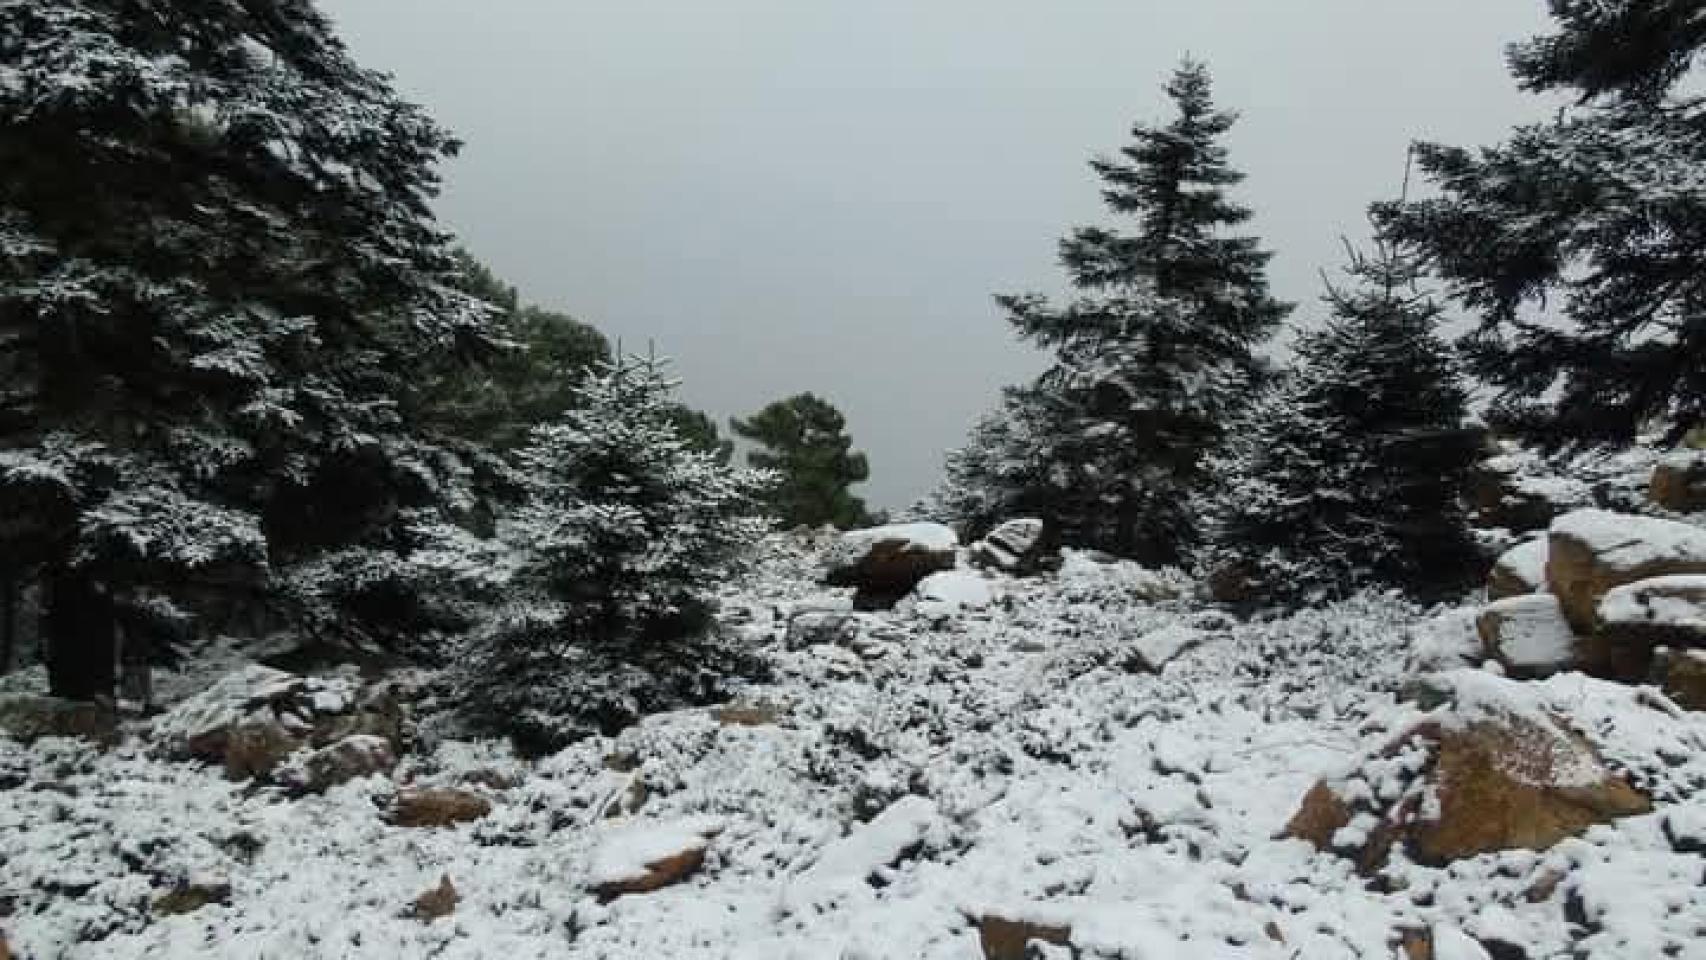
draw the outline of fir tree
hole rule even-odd
[[[942,482],[908,514],[918,519],[959,525],[968,540],[980,535],[1005,520],[1038,515],[1049,505],[1039,497],[1048,487],[1042,473],[1049,439],[1032,417],[1036,408],[1010,390],[1004,396],[1000,407],[977,420],[964,445],[947,453]]]
[[[843,415],[831,404],[809,393],[770,403],[747,420],[731,420],[733,432],[759,446],[747,454],[749,465],[776,472],[780,478],[767,500],[775,514],[786,524],[818,526],[829,523],[842,528],[861,526],[870,519],[863,501],[848,490],[852,484],[868,479],[870,467],[864,454],[854,451]]]
[[[145,4],[90,0],[0,0],[0,251],[0,516],[0,553],[47,587],[47,623],[54,692],[85,697],[111,694],[114,626],[126,607],[154,605],[167,594],[230,595],[237,587],[263,588],[328,555],[351,552],[377,565],[407,548],[409,518],[443,501],[446,462],[441,451],[409,435],[396,401],[416,359],[486,340],[487,310],[451,286],[455,263],[427,208],[437,186],[434,164],[457,144],[417,109],[397,99],[384,77],[357,67],[307,0],[222,0],[199,4]]]
[[[1023,338],[1054,351],[1056,363],[1022,397],[1035,420],[1045,423],[1049,513],[1066,541],[1098,547],[1154,563],[1176,562],[1194,539],[1194,522],[1184,504],[1201,479],[1200,462],[1261,367],[1251,351],[1291,309],[1269,297],[1264,268],[1270,256],[1253,237],[1230,235],[1252,212],[1228,199],[1226,189],[1242,181],[1220,142],[1236,118],[1214,106],[1208,69],[1189,60],[1179,67],[1165,89],[1178,114],[1166,126],[1137,125],[1120,157],[1093,161],[1109,210],[1137,220],[1130,234],[1099,227],[1080,228],[1061,243],[1061,259],[1080,298],[1062,307],[1035,295],[998,298]]]
[[[769,523],[757,517],[758,499],[772,479],[762,472],[730,469],[683,437],[676,426],[673,386],[653,361],[626,358],[596,369],[578,389],[577,401],[559,422],[538,427],[519,457],[530,501],[499,526],[499,537],[515,551],[504,606],[474,637],[460,676],[464,701],[479,719],[534,749],[548,749],[591,731],[612,731],[646,712],[715,697],[725,676],[741,665],[740,653],[711,629],[712,592],[732,575],[743,550],[762,535]]]
[[[1550,122],[1519,127],[1506,143],[1477,152],[1429,143],[1419,147],[1420,164],[1440,190],[1435,199],[1385,205],[1379,215],[1395,239],[1420,246],[1455,298],[1480,316],[1479,328],[1464,342],[1475,372],[1499,389],[1493,420],[1555,446],[1628,443],[1649,427],[1660,427],[1673,441],[1706,422],[1706,187],[1698,173],[1706,159],[1706,102],[1679,85],[1706,41],[1706,14],[1699,3],[1673,0],[1552,0],[1559,33],[1512,46],[1508,60],[1519,83],[1529,90],[1573,92],[1577,102]]]
[[[1385,243],[1374,258],[1351,256],[1352,290],[1328,289],[1330,315],[1323,328],[1300,337],[1297,368],[1276,383],[1237,422],[1226,448],[1211,461],[1212,493],[1202,497],[1208,538],[1198,562],[1221,599],[1296,602],[1338,598],[1363,586],[1386,585],[1429,599],[1463,587],[1480,574],[1462,495],[1479,449],[1476,432],[1465,428],[1466,395],[1452,352],[1431,333],[1441,313],[1436,303],[1415,289],[1418,266]]]

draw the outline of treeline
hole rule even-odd
[[[1207,69],[1185,62],[1166,86],[1175,113],[1165,124],[1137,126],[1117,156],[1093,161],[1107,207],[1125,226],[1080,228],[1061,242],[1060,257],[1076,296],[1063,304],[1033,294],[997,298],[1021,337],[1051,352],[1053,363],[1035,382],[1007,389],[1003,402],[947,460],[947,480],[922,510],[981,529],[1012,515],[1042,516],[1065,542],[1199,571],[1222,600],[1296,603],[1384,585],[1435,598],[1477,581],[1481,565],[1464,510],[1466,484],[1488,428],[1550,447],[1632,444],[1648,428],[1675,442],[1706,419],[1706,198],[1698,172],[1706,151],[1706,108],[1685,82],[1706,37],[1698,3],[1553,1],[1557,33],[1511,45],[1507,62],[1524,90],[1570,94],[1573,104],[1552,120],[1516,128],[1507,142],[1479,151],[1422,143],[1413,158],[1433,197],[1398,196],[1371,205],[1372,245],[1349,253],[1346,277],[1328,285],[1323,310],[1298,314],[1269,295],[1261,241],[1240,231],[1252,214],[1229,194],[1242,179],[1222,143],[1235,118],[1214,105]],[[1476,318],[1472,333],[1448,344],[1437,333],[1445,301]],[[1296,315],[1296,349],[1283,367],[1267,361],[1274,333]],[[1480,424],[1471,419],[1467,397],[1478,386],[1494,397]]]
[[[0,606],[9,661],[21,595],[40,605],[41,642],[53,694],[111,699],[118,683],[216,636],[294,635],[300,655],[442,662],[475,718],[546,745],[672,702],[711,696],[731,657],[710,628],[709,592],[774,514],[792,522],[856,524],[865,510],[846,488],[868,474],[835,409],[809,394],[778,403],[735,425],[762,470],[731,467],[732,447],[706,415],[681,405],[658,362],[616,354],[597,329],[531,304],[455,245],[427,208],[438,189],[436,165],[460,145],[378,74],[359,67],[308,0],[155,5],[56,0],[0,5],[0,490]]]

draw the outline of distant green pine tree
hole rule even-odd
[[[869,516],[863,501],[849,491],[851,485],[868,479],[869,467],[865,455],[852,450],[852,438],[846,434],[845,418],[832,404],[808,393],[771,403],[747,419],[730,421],[735,434],[759,446],[746,456],[752,466],[775,471],[780,478],[768,501],[775,514],[786,523],[812,525],[832,524],[843,529],[867,524]]]

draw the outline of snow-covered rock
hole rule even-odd
[[[1532,593],[1504,598],[1488,605],[1477,618],[1476,624],[1486,657],[1499,661],[1513,677],[1543,677],[1572,667],[1576,662],[1578,642],[1556,596]]]
[[[921,580],[907,599],[907,603],[915,614],[929,618],[940,618],[964,612],[987,609],[994,601],[994,593],[988,580],[979,573],[963,570],[950,570],[932,574]]]
[[[824,582],[830,586],[856,587],[855,606],[861,609],[887,609],[913,589],[917,583],[932,573],[955,567],[958,538],[951,528],[936,522],[890,525],[851,531],[844,534],[823,554]]]
[[[972,562],[977,565],[993,568],[1012,575],[1027,575],[1047,568],[1058,562],[1058,552],[1049,549],[1045,539],[1046,526],[1043,520],[1032,518],[1020,518],[1002,522],[972,546],[970,551]]]
[[[1695,513],[1706,509],[1706,451],[1694,450],[1679,450],[1666,455],[1654,465],[1648,488],[1648,497],[1658,506],[1677,513]]]
[[[479,820],[490,813],[492,805],[485,797],[466,789],[443,787],[410,787],[398,791],[392,799],[387,816],[387,821],[396,826],[410,828],[439,828]]]
[[[1706,574],[1679,574],[1651,578],[1616,587],[1608,591],[1600,601],[1597,612],[1603,626],[1602,633],[1614,633],[1624,642],[1679,643],[1696,646],[1706,645]]]
[[[357,778],[387,773],[396,765],[397,761],[389,741],[382,737],[365,734],[354,734],[307,753],[299,754],[287,761],[275,775],[278,780],[288,786],[304,792],[318,793]]]
[[[719,821],[705,817],[667,823],[627,823],[601,830],[587,876],[588,886],[602,899],[608,900],[627,894],[647,893],[680,882],[693,874],[703,865],[710,841],[723,827]]]
[[[98,742],[110,742],[118,736],[116,716],[110,707],[92,702],[76,701],[41,695],[19,693],[15,694],[0,694],[0,734],[28,743],[42,737],[79,737]]]
[[[1399,844],[1417,862],[1439,866],[1483,853],[1518,848],[1543,850],[1596,824],[1651,811],[1651,801],[1607,767],[1596,749],[1519,683],[1476,670],[1462,670],[1445,677],[1453,701],[1357,762],[1347,774],[1317,782],[1287,826],[1286,834],[1349,857],[1365,874],[1379,871]]]
[[[1546,582],[1547,538],[1539,537],[1524,542],[1504,552],[1493,565],[1488,582],[1488,598],[1495,601],[1511,597],[1534,593],[1544,588]]]
[[[1588,509],[1567,514],[1553,523],[1548,535],[1547,584],[1551,592],[1557,596],[1570,623],[1579,633],[1590,634],[1600,626],[1599,603],[1612,588],[1656,577],[1678,574],[1706,574],[1706,530],[1674,521]]]
[[[1202,631],[1184,624],[1172,624],[1165,627],[1145,633],[1133,640],[1131,652],[1135,660],[1130,666],[1155,673],[1187,650],[1203,642],[1205,635]]]
[[[910,851],[923,843],[928,832],[941,821],[935,803],[924,797],[905,796],[891,804],[869,822],[857,826],[846,836],[826,846],[813,864],[800,879],[803,887],[815,896],[831,889],[864,882],[883,868],[894,865]]]

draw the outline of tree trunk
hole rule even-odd
[[[18,615],[20,585],[16,578],[9,576],[0,577],[0,675],[10,673],[16,660]]]
[[[50,691],[54,696],[77,700],[112,699],[116,685],[115,612],[111,598],[102,587],[87,575],[61,567],[51,570],[44,579],[46,608],[43,643],[49,674]]]

